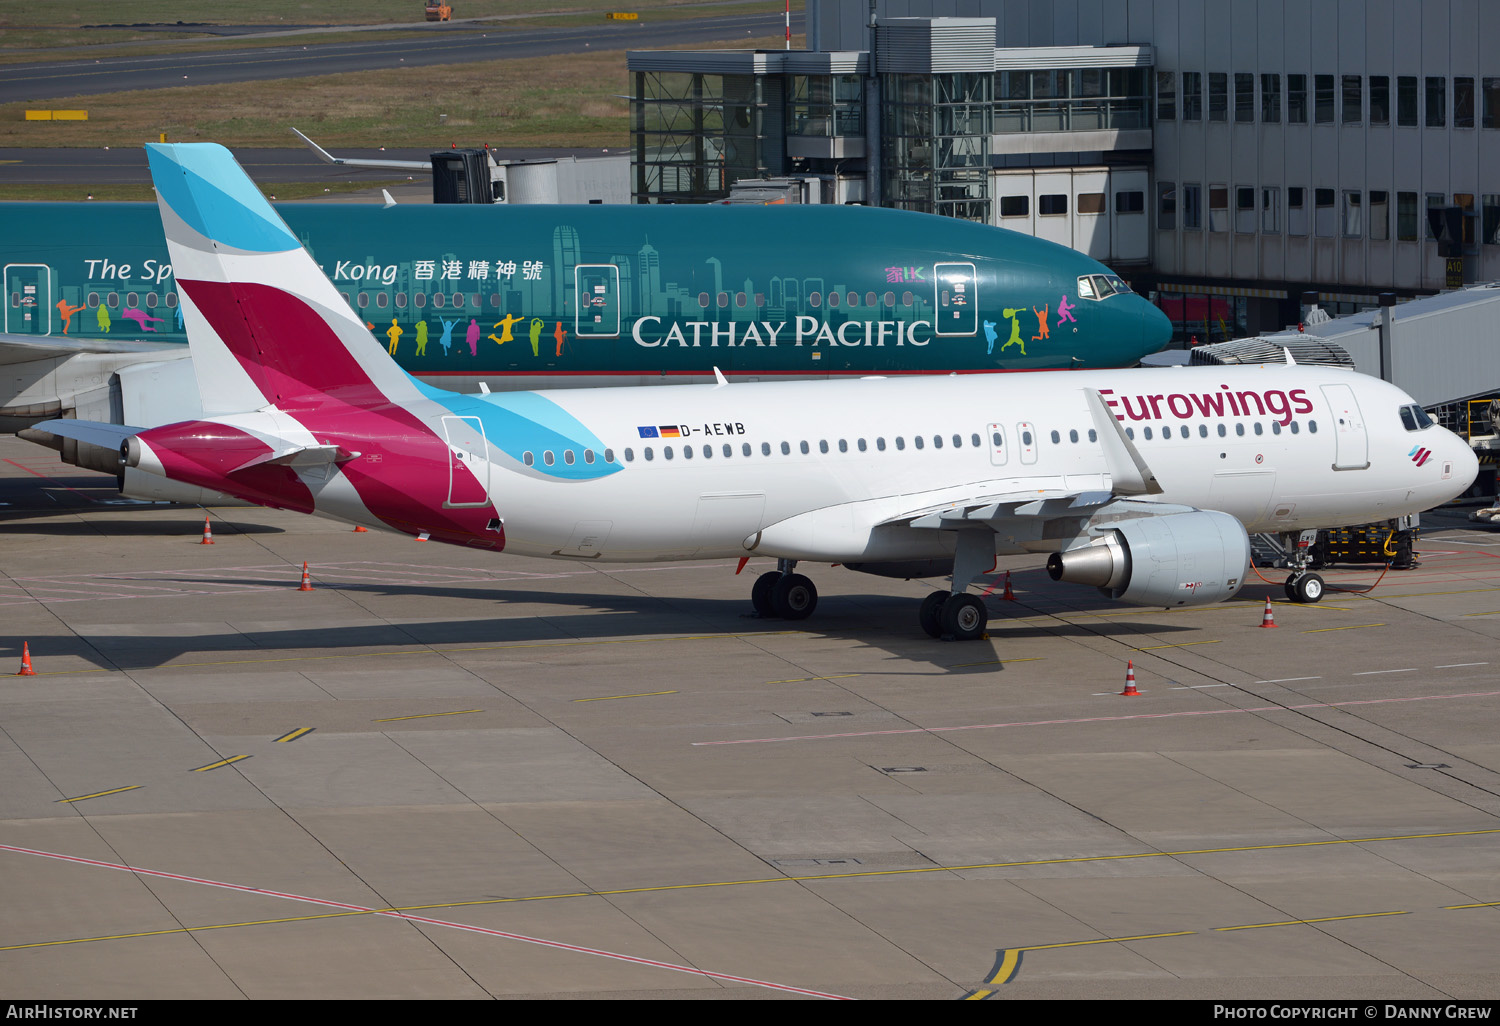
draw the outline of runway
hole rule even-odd
[[[410,68],[578,53],[585,50],[670,49],[693,43],[778,36],[785,30],[785,16],[779,11],[750,15],[724,15],[678,20],[653,20],[649,14],[639,20],[551,28],[423,33],[423,37],[335,43],[316,42],[316,36],[282,46],[234,49],[163,55],[136,55],[0,65],[0,104],[192,85],[213,85],[383,69]],[[801,11],[792,16],[792,32],[801,33]]]
[[[916,626],[916,604],[932,587],[803,564],[823,595],[810,621],[751,618],[750,582],[770,561],[618,565],[491,556],[262,509],[209,510],[215,545],[202,545],[203,510],[120,501],[110,478],[59,465],[47,449],[0,439],[0,768],[1,990],[28,998],[893,998],[1488,999],[1498,991],[1500,919],[1500,536],[1449,512],[1425,516],[1418,569],[1379,577],[1379,568],[1333,569],[1322,604],[1290,605],[1271,570],[1224,605],[1169,612],[1110,604],[1091,589],[1050,583],[1040,557],[1007,557],[1015,601],[992,582],[988,641],[933,642]],[[24,641],[37,675],[16,677]],[[1129,662],[1141,695],[1120,696]],[[1269,595],[1276,628],[1260,626]],[[306,560],[314,590],[297,590]]]

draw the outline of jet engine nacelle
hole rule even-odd
[[[1193,511],[1144,517],[1120,522],[1086,545],[1054,553],[1048,558],[1047,569],[1053,580],[1094,585],[1111,598],[1133,604],[1168,607],[1210,604],[1231,598],[1242,586],[1251,556],[1249,538],[1240,520],[1217,511]]]

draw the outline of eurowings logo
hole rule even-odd
[[[1417,467],[1422,467],[1433,454],[1431,449],[1418,445],[1409,452],[1408,457],[1414,462]]]

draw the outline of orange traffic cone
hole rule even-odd
[[[1138,697],[1139,693],[1137,689],[1132,661],[1128,661],[1127,674],[1124,690],[1119,694],[1124,697]]]
[[[303,566],[300,586],[298,590],[306,592],[314,590],[311,584],[310,579],[307,562],[304,561]]]
[[[356,525],[353,530],[353,533],[367,533],[368,529],[361,525]]]
[[[1266,597],[1262,622],[1260,625],[1263,628],[1275,628],[1278,626],[1274,621],[1270,598]]]
[[[1002,600],[1017,601],[1016,597],[1013,592],[1011,584],[1011,572],[1007,569],[1005,580],[1005,585]]]
[[[205,515],[204,529],[200,544],[205,545],[210,545],[215,544],[212,535],[210,517]]]
[[[23,676],[37,675],[32,666],[29,654],[29,644],[23,641],[23,651],[21,669],[14,675]]]

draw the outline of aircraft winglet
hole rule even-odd
[[[1124,431],[1115,415],[1110,412],[1097,390],[1084,389],[1111,479],[1113,494],[1121,495],[1161,494],[1163,490],[1157,479]]]

